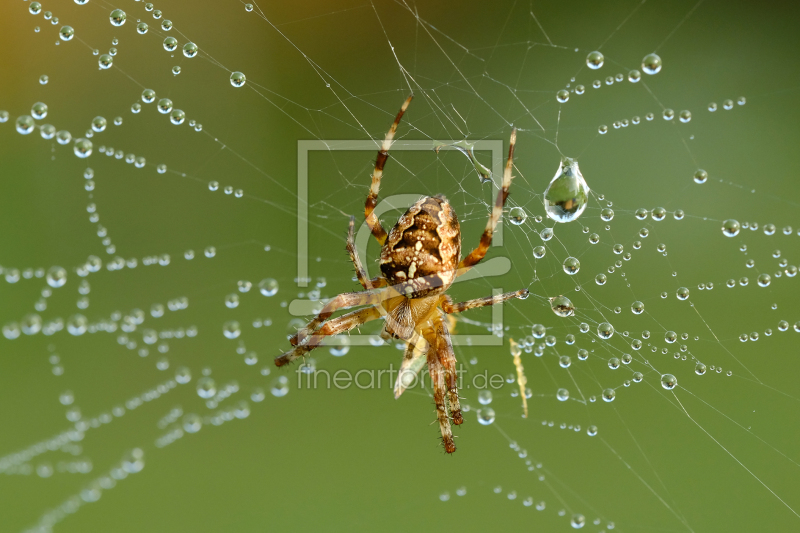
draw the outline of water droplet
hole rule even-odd
[[[634,83],[636,83],[640,81],[641,77],[641,72],[638,70],[633,69],[635,70],[631,70],[628,74],[628,78],[629,82]]]
[[[246,81],[246,76],[242,72],[234,71],[230,77],[230,81],[231,85],[238,88],[244,86]]]
[[[49,286],[54,288],[58,288],[63,286],[66,282],[67,278],[67,273],[65,269],[59,266],[52,266],[48,271],[46,275],[46,280]]]
[[[227,321],[223,326],[223,333],[226,338],[230,339],[234,339],[239,337],[241,333],[241,328],[239,322],[235,321]]]
[[[544,256],[546,252],[545,247],[541,246],[537,246],[533,248],[533,256],[538,259],[540,259]]]
[[[646,74],[651,75],[657,74],[661,70],[662,66],[662,60],[656,53],[652,53],[645,56],[642,61],[642,69]]]
[[[614,329],[612,325],[606,322],[601,322],[597,328],[597,332],[598,336],[602,339],[608,339],[612,337],[614,333]]]
[[[573,257],[569,257],[564,260],[562,267],[565,273],[569,275],[574,275],[578,273],[580,269],[580,263],[578,259]]]
[[[769,286],[771,282],[771,278],[768,274],[764,273],[762,273],[757,277],[757,282],[760,287],[765,287]]]
[[[73,147],[73,151],[76,156],[80,158],[86,158],[90,156],[92,152],[93,144],[87,139],[80,138],[76,140]]]
[[[103,54],[99,56],[98,62],[100,69],[109,69],[113,64],[113,59],[111,55],[107,54]]]
[[[694,181],[699,184],[701,184],[706,182],[708,177],[708,173],[706,171],[702,169],[698,169],[694,175]]]
[[[740,230],[740,226],[739,222],[733,219],[728,219],[723,222],[722,227],[722,234],[728,237],[732,237],[737,236]]]
[[[576,161],[565,157],[561,162],[558,170],[545,191],[544,196],[544,204],[548,217],[558,222],[566,223],[576,219],[582,214],[587,205],[589,189]]]
[[[96,116],[92,121],[91,127],[93,131],[97,132],[101,132],[105,130],[107,126],[107,120],[101,116]]]
[[[570,92],[566,90],[561,90],[557,92],[556,98],[559,103],[565,103],[568,101]]]
[[[670,374],[663,374],[661,377],[661,384],[664,389],[669,390],[673,390],[677,385],[677,379],[674,375]]]
[[[614,389],[610,388],[606,388],[608,389],[604,389],[602,393],[602,397],[605,402],[612,402],[615,398],[616,394]]]
[[[691,112],[687,110],[681,110],[679,114],[679,118],[680,122],[685,123],[687,123],[691,121]]]
[[[265,278],[260,282],[258,286],[261,293],[265,296],[269,297],[273,296],[277,293],[279,288],[278,283],[275,279],[271,278]]]
[[[137,26],[137,31],[138,33],[143,35],[147,33],[149,28],[147,24],[143,22],[139,22]]]
[[[488,405],[492,402],[493,398],[491,391],[487,390],[481,390],[478,394],[478,402],[482,405]]]
[[[121,26],[125,23],[126,19],[126,13],[120,9],[116,9],[111,12],[109,19],[112,25],[117,27]]]
[[[509,221],[514,225],[518,226],[523,224],[527,218],[527,214],[525,210],[521,207],[513,207],[509,212]]]
[[[167,31],[171,30],[173,26],[173,24],[170,20],[166,19],[164,19],[161,24],[161,26],[162,30]]]
[[[635,301],[631,306],[631,310],[634,314],[638,315],[643,313],[644,311],[644,304],[640,301]]]
[[[29,6],[29,12],[34,15],[38,15],[41,11],[41,4],[38,2],[32,2]]]
[[[575,307],[569,299],[562,295],[556,297],[550,298],[550,303],[552,311],[558,316],[562,317],[566,317],[573,316],[575,311]]]
[[[251,12],[253,9],[253,4],[248,3],[246,4],[245,5],[245,9],[247,12]]]
[[[170,122],[175,125],[179,125],[183,123],[185,119],[185,114],[182,110],[178,109],[173,109],[170,114]]]
[[[27,115],[23,115],[16,119],[16,129],[18,133],[25,135],[30,134],[33,130],[35,126],[34,120],[31,116]]]
[[[477,410],[477,416],[478,422],[482,425],[489,425],[493,423],[495,419],[495,411],[489,407],[485,407]]]
[[[225,303],[226,307],[230,308],[234,308],[238,307],[239,303],[239,296],[234,293],[230,293],[232,294],[228,294],[225,298]]]
[[[276,397],[282,397],[287,395],[289,391],[289,379],[285,376],[278,376],[272,383],[270,389],[271,394]]]
[[[569,392],[568,390],[563,388],[559,388],[557,392],[557,399],[560,401],[565,401],[569,399]]]
[[[192,58],[196,56],[198,52],[198,48],[197,45],[191,42],[187,42],[183,47],[183,55],[188,58]]]
[[[163,43],[163,47],[166,51],[170,52],[174,51],[177,47],[178,42],[176,38],[169,36],[164,39]]]
[[[592,70],[596,70],[602,67],[604,63],[604,57],[602,53],[598,51],[593,51],[587,55],[586,62],[587,66]]]
[[[583,515],[579,514],[574,514],[571,519],[570,525],[571,523],[572,528],[577,529],[578,529],[582,528],[585,524],[585,518]]]
[[[182,425],[185,432],[190,434],[197,433],[202,427],[202,419],[198,414],[191,413],[184,416],[182,420]]]
[[[62,26],[59,32],[59,36],[62,41],[68,41],[72,39],[74,35],[74,29],[70,26]]]
[[[344,335],[338,335],[331,340],[331,344],[329,348],[329,352],[333,355],[338,357],[342,357],[348,353],[350,349],[350,340],[348,336]]]
[[[197,382],[196,386],[196,390],[199,397],[205,399],[211,398],[215,395],[217,391],[215,382],[213,378],[207,377],[201,377]]]
[[[180,367],[176,370],[175,377],[175,381],[179,384],[185,384],[191,382],[191,371],[186,367]]]
[[[728,99],[723,102],[723,109],[728,110],[732,109],[734,104],[733,105],[733,101],[729,99]]]

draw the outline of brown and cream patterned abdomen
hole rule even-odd
[[[445,291],[455,278],[456,269],[460,261],[460,229],[456,214],[444,196],[439,195],[432,197],[424,197],[411,206],[391,230],[381,251],[380,262],[381,271],[390,284],[396,286],[397,290],[409,298],[417,298],[434,295]]]

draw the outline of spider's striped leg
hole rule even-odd
[[[458,275],[464,274],[468,269],[476,264],[483,259],[491,243],[494,230],[498,222],[502,215],[503,208],[507,199],[510,185],[513,178],[512,174],[513,166],[513,157],[516,139],[516,128],[511,133],[509,144],[509,153],[503,176],[503,181],[494,206],[487,222],[486,228],[481,236],[479,245],[474,249],[463,259],[459,265]]]
[[[350,218],[347,242],[346,248],[350,256],[350,258],[355,268],[356,275],[358,280],[365,290],[387,286],[387,280],[381,276],[371,279],[368,278],[368,274],[363,265],[358,254],[355,244],[355,235],[354,231],[355,219],[352,215]]]
[[[366,308],[357,310],[341,316],[327,322],[317,331],[302,344],[276,358],[275,361],[276,366],[282,366],[293,361],[314,349],[320,346],[326,337],[349,331],[366,322],[379,318],[381,314],[377,306],[373,306]]]
[[[458,377],[456,369],[456,359],[447,325],[441,314],[434,319],[436,343],[436,355],[444,371],[447,390],[447,394],[451,417],[454,425],[461,425],[463,421],[458,394]]]
[[[365,305],[374,305],[379,303],[390,296],[388,291],[373,292],[369,291],[345,293],[339,294],[328,302],[317,316],[313,319],[302,329],[289,339],[293,347],[303,343],[306,338],[317,330],[321,324],[331,316],[336,310]]]
[[[398,126],[413,96],[412,94],[404,102],[384,140],[378,152],[376,162],[372,176],[371,186],[365,204],[365,219],[367,224],[370,228],[372,233],[381,245],[385,243],[387,234],[374,212],[377,202],[380,186],[380,182],[391,145]]]
[[[448,314],[465,311],[470,309],[497,304],[510,299],[515,298],[525,299],[529,293],[528,289],[522,289],[520,290],[506,293],[489,297],[479,298],[457,303],[453,303],[449,296],[442,297],[441,306],[442,310]]]
[[[456,449],[447,412],[445,396],[447,391],[445,372],[440,362],[435,349],[429,349],[427,356],[428,366],[433,388],[433,395],[444,446],[446,453],[453,453]]]

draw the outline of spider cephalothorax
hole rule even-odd
[[[433,396],[445,451],[451,453],[456,450],[450,424],[463,424],[458,394],[456,362],[445,315],[528,295],[527,289],[454,304],[446,292],[455,279],[466,272],[484,257],[491,242],[494,229],[499,221],[511,181],[516,131],[512,131],[502,185],[479,243],[462,261],[460,229],[456,213],[443,195],[425,196],[412,205],[387,234],[374,212],[377,202],[383,170],[397,127],[412,98],[408,97],[399,111],[379,151],[365,208],[366,223],[381,246],[380,265],[382,276],[370,279],[356,251],[354,240],[354,220],[351,216],[347,242],[347,248],[364,291],[340,294],[328,302],[320,313],[290,339],[293,349],[276,358],[276,365],[281,366],[297,359],[322,344],[325,337],[346,332],[368,321],[385,317],[382,338],[397,338],[408,342],[395,387],[395,398],[399,397],[426,362],[431,376]],[[329,319],[335,311],[356,306],[366,306],[333,319]]]

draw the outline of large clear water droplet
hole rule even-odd
[[[654,53],[651,53],[644,57],[642,61],[642,69],[646,74],[651,75],[657,74],[661,70],[662,66],[662,62],[661,57]]]
[[[569,222],[578,218],[586,208],[589,189],[580,171],[577,161],[564,157],[556,174],[548,186],[544,194],[544,204],[548,217],[558,222]]]
[[[661,376],[661,383],[663,388],[667,390],[673,390],[677,385],[677,380],[675,376],[671,374],[665,374]]]
[[[601,68],[604,63],[604,57],[602,53],[598,51],[593,51],[587,55],[586,62],[587,66],[591,69],[595,70]]]
[[[552,311],[558,316],[562,317],[566,317],[573,316],[575,311],[575,307],[569,299],[562,295],[558,296],[550,299],[550,303]]]

